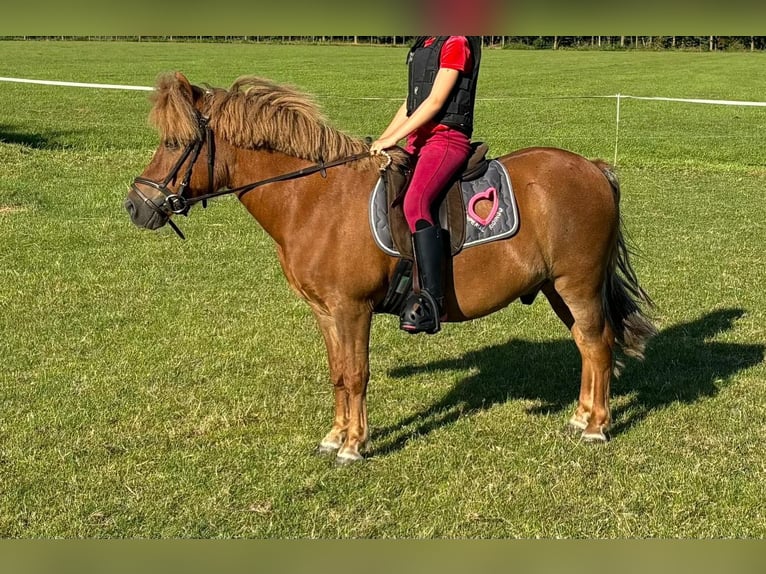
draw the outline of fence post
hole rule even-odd
[[[616,96],[616,127],[615,138],[614,155],[613,166],[616,168],[617,164],[618,142],[619,138],[620,111],[621,103],[621,95],[619,92]]]

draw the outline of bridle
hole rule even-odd
[[[215,142],[214,134],[209,125],[209,117],[203,115],[197,109],[195,111],[201,137],[192,141],[186,145],[181,155],[163,181],[159,181],[139,176],[134,178],[131,188],[151,209],[166,218],[171,227],[182,240],[186,237],[171,219],[172,215],[187,215],[192,205],[202,202],[204,207],[208,200],[231,194],[238,194],[240,200],[245,193],[263,185],[300,178],[319,172],[322,176],[326,178],[326,169],[355,161],[370,156],[369,152],[363,152],[325,163],[321,158],[317,164],[295,171],[262,180],[235,188],[217,191],[213,190],[214,180]],[[207,142],[208,191],[203,195],[189,198],[187,191],[194,166],[198,159],[205,142]],[[162,193],[162,201],[158,203],[141,191],[139,184],[150,187]],[[182,167],[189,157],[190,160],[177,191],[173,193],[167,186],[175,182]],[[379,171],[384,171],[392,162],[391,156],[383,150],[381,154],[387,159]]]
[[[181,155],[162,182],[139,176],[135,177],[131,188],[150,208],[164,217],[168,217],[168,222],[181,239],[186,238],[170,217],[174,214],[186,216],[193,203],[198,202],[188,197],[186,193],[194,166],[206,141],[208,142],[208,195],[213,193],[215,145],[213,132],[209,125],[209,118],[195,110],[197,122],[202,136],[188,143],[185,147]],[[162,202],[158,204],[141,191],[138,184],[150,187],[160,192],[164,198]],[[183,165],[191,156],[191,159],[176,193],[168,189],[168,185],[175,182]],[[204,206],[206,198],[200,198]]]

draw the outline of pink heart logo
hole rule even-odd
[[[485,191],[474,195],[469,201],[467,208],[468,215],[476,222],[483,226],[487,226],[493,219],[497,213],[499,206],[499,200],[496,189],[494,187],[490,187]],[[483,200],[487,200],[492,201],[492,207],[486,218],[480,216],[475,210],[476,203]]]

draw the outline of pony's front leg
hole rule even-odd
[[[342,446],[346,437],[349,419],[348,398],[343,377],[343,359],[336,328],[334,318],[318,307],[312,306],[325,343],[331,380],[334,392],[334,420],[330,430],[319,443],[317,450],[320,455],[334,455]]]
[[[352,311],[347,310],[330,314],[315,308],[315,313],[327,347],[329,367],[335,395],[335,414],[332,428],[321,441],[318,448],[320,453],[329,454],[337,451],[337,461],[340,465],[363,459],[361,453],[369,441],[369,432],[367,422],[366,389],[369,378],[369,340],[372,314],[368,306],[361,306]]]
[[[322,455],[328,455],[335,454],[342,446],[346,438],[349,418],[348,411],[348,397],[342,379],[338,382],[333,380],[335,399],[335,415],[332,427],[320,442],[317,448],[317,452]]]
[[[340,352],[343,358],[343,380],[347,401],[348,423],[345,440],[337,454],[337,464],[348,464],[362,459],[362,453],[369,441],[369,430],[367,416],[366,394],[369,377],[369,343],[372,314],[371,308],[365,305],[358,308],[336,315],[336,326],[339,338]]]

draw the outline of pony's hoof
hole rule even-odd
[[[340,450],[343,445],[344,436],[338,436],[337,432],[331,431],[321,440],[316,449],[315,453],[319,456],[335,455]]]
[[[606,444],[609,440],[607,435],[603,432],[599,430],[600,431],[586,431],[582,432],[581,436],[581,440],[586,443],[591,444]]]
[[[336,454],[340,447],[335,445],[327,444],[320,443],[315,450],[315,455],[323,457],[334,455]]]
[[[344,453],[339,453],[336,457],[335,462],[336,466],[348,466],[355,463],[363,461],[364,459],[361,454],[352,452],[346,452]]]
[[[575,437],[581,437],[583,433],[587,427],[587,420],[583,420],[575,415],[573,415],[568,421],[565,429],[565,433],[570,436]]]

